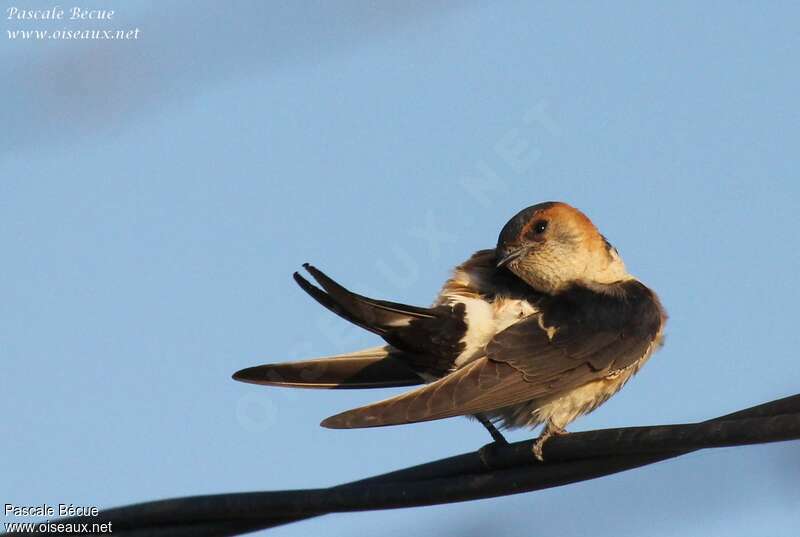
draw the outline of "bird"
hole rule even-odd
[[[420,386],[399,395],[328,417],[320,425],[334,430],[406,424],[459,416],[475,417],[490,433],[495,444],[507,443],[500,429],[544,427],[532,446],[533,455],[542,462],[544,444],[552,436],[566,434],[566,427],[577,418],[591,412],[620,390],[662,344],[667,315],[656,293],[628,272],[620,255],[584,213],[564,202],[538,203],[520,211],[503,226],[495,248],[481,249],[455,268],[430,307],[419,307],[361,296],[345,288],[310,263],[303,266],[317,286],[296,271],[293,276],[297,284],[322,306],[348,321],[381,337],[386,344],[350,353],[302,361],[261,365],[237,371],[232,378],[248,383],[288,387],[348,389]]]

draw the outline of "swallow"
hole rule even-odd
[[[309,388],[376,388],[422,385],[406,393],[331,416],[320,423],[324,428],[343,429],[396,425],[461,416],[473,417],[486,427],[495,442],[506,443],[499,429],[545,426],[533,445],[534,457],[543,461],[542,448],[549,437],[566,433],[566,426],[578,417],[591,412],[619,391],[661,345],[667,316],[656,294],[628,272],[621,257],[585,214],[564,202],[545,202],[521,210],[503,226],[495,248],[480,250],[454,269],[431,307],[419,307],[365,297],[350,291],[310,264],[303,266],[318,285],[314,285],[296,271],[293,279],[318,303],[348,321],[381,337],[387,344],[351,353],[297,362],[262,365],[237,371],[234,380],[264,385]]]

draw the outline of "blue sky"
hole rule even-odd
[[[411,2],[395,7],[371,2],[297,3],[127,2],[112,1],[114,23],[86,23],[86,27],[142,29],[138,42],[41,42],[9,40],[6,29],[83,28],[79,22],[3,21],[0,97],[5,128],[0,135],[0,364],[2,368],[3,456],[0,460],[0,502],[17,504],[66,503],[106,506],[193,494],[325,486],[474,449],[489,441],[481,427],[464,419],[360,431],[331,431],[317,426],[327,415],[390,395],[395,390],[333,392],[283,391],[232,382],[233,371],[260,363],[343,352],[377,340],[323,310],[295,287],[290,274],[308,260],[363,295],[428,305],[451,268],[475,250],[492,246],[503,223],[520,209],[542,200],[564,200],[583,209],[619,250],[631,271],[656,290],[670,313],[666,346],[622,392],[593,414],[573,423],[572,430],[700,420],[798,392],[796,309],[800,260],[798,149],[800,138],[799,8],[791,3],[733,5],[713,2],[583,4]],[[278,537],[367,534],[524,535],[795,536],[800,525],[798,444],[784,444],[703,452],[608,478],[538,493],[441,507],[329,516],[264,532]]]

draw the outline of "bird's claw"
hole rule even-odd
[[[547,426],[538,438],[534,442],[532,448],[532,452],[535,458],[540,462],[544,462],[543,453],[543,447],[546,441],[553,436],[560,436],[568,434],[566,430],[562,428]]]
[[[542,451],[544,442],[547,438],[539,437],[534,443],[532,447],[532,452],[535,458],[540,462],[544,462]]]

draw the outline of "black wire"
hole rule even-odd
[[[742,445],[800,439],[800,395],[795,395],[700,423],[611,429],[574,433],[552,438],[544,446],[545,463],[536,462],[531,455],[531,440],[484,450],[482,457],[473,452],[329,488],[300,490],[223,494],[169,499],[104,510],[98,517],[61,519],[54,522],[112,522],[113,534],[160,537],[170,535],[217,536],[237,535],[329,513],[433,505],[514,494],[569,484],[627,470],[685,454],[698,449]]]

